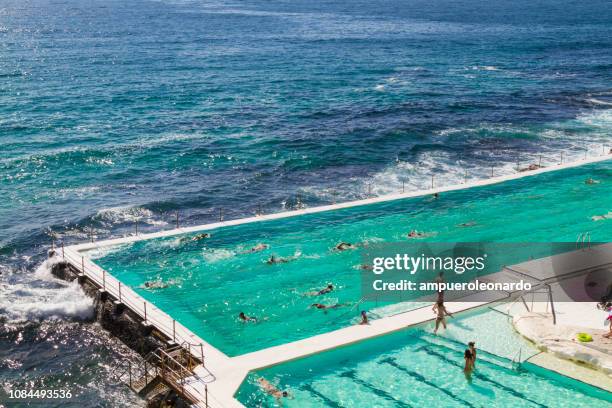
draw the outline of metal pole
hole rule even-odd
[[[201,362],[204,367],[204,358],[203,349],[203,345],[204,344],[200,343],[201,358]]]
[[[85,274],[84,261],[84,256],[82,256],[82,273]]]
[[[135,235],[138,236],[138,220],[136,220],[135,227]]]
[[[549,300],[551,305],[551,310],[553,318],[553,324],[556,325],[556,315],[554,307],[553,299],[552,295],[552,291],[550,285],[547,285],[548,289]]]
[[[178,230],[179,226],[179,211],[177,211],[176,214],[176,227]]]
[[[207,408],[208,406],[208,393],[207,384],[205,384],[205,404]]]
[[[433,190],[434,186],[434,175],[432,175],[431,178],[431,187]]]
[[[121,284],[120,280],[118,286],[119,298],[119,302],[122,303],[121,285]]]
[[[467,183],[468,172],[466,168],[465,170],[464,179],[464,183]]]
[[[495,176],[494,175],[494,168],[492,165],[491,170],[491,177]]]
[[[219,208],[219,220],[220,222],[223,221],[223,208]]]
[[[541,153],[539,156],[538,168],[539,167],[541,167],[542,157]]]
[[[132,370],[131,363],[132,362],[128,361],[129,380],[130,389],[131,387],[132,389]]]
[[[103,290],[106,291],[106,272],[107,271],[103,270]]]
[[[405,193],[405,182],[403,179],[402,184],[402,193]]]
[[[563,164],[563,152],[561,152],[561,164]]]
[[[144,320],[146,324],[147,321],[147,305],[146,301],[142,302],[144,303]]]
[[[64,242],[62,240],[62,256],[65,260]]]
[[[173,341],[176,342],[176,320],[173,319]]]

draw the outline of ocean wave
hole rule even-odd
[[[80,320],[93,318],[93,300],[86,296],[76,280],[69,283],[55,278],[51,273],[51,268],[59,259],[49,259],[42,263],[33,273],[33,280],[28,282],[0,282],[0,318],[5,321],[11,323],[49,319],[56,319],[75,318]]]
[[[612,102],[604,101],[594,98],[588,98],[585,100],[593,104],[598,105],[608,106],[612,106]]]
[[[118,252],[124,251],[133,245],[133,243],[127,243],[125,244],[116,245],[110,246],[106,246],[93,249],[86,252],[86,254],[91,260],[100,259]]]
[[[155,226],[167,225],[167,221],[156,219],[154,213],[148,209],[140,207],[130,207],[126,206],[124,207],[112,207],[99,210],[93,218],[95,220],[106,226],[111,226],[130,223],[130,224],[139,222]]]

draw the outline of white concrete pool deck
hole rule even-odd
[[[434,318],[431,308],[427,307],[371,321],[368,325],[357,325],[343,328],[301,340],[234,357],[229,357],[173,319],[163,311],[147,301],[130,288],[123,285],[114,277],[98,266],[85,255],[86,251],[103,247],[206,230],[235,225],[277,219],[413,197],[493,184],[543,173],[612,159],[611,154],[570,163],[463,184],[408,193],[389,195],[370,199],[229,221],[96,242],[79,244],[58,250],[58,256],[63,258],[113,297],[120,300],[130,309],[139,315],[155,328],[180,344],[185,342],[195,346],[204,345],[205,367],[199,366],[195,371],[199,378],[193,378],[188,387],[192,396],[200,401],[198,405],[204,407],[205,386],[208,386],[208,405],[213,408],[243,407],[241,403],[233,397],[249,372],[386,334],[429,321]],[[448,309],[454,314],[501,300],[510,294],[504,293],[497,299],[469,302],[447,302]],[[553,263],[545,262],[532,264],[541,269]],[[575,267],[574,263],[567,263],[568,272]],[[495,279],[495,274],[488,277]]]

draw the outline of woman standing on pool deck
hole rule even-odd
[[[440,323],[443,323],[442,324],[445,330],[446,329],[446,325],[445,316],[448,316],[453,317],[452,314],[447,311],[442,301],[439,301],[433,306],[432,310],[437,314],[435,325],[434,334],[437,334],[437,332],[439,328]]]

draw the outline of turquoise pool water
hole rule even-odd
[[[490,311],[470,314],[464,318],[453,320],[450,331],[457,327],[456,333],[434,336],[429,332],[430,328],[415,328],[300,360],[250,374],[236,396],[247,407],[264,407],[281,406],[279,402],[259,388],[257,380],[262,377],[280,389],[289,393],[289,398],[282,398],[282,406],[289,407],[450,407],[579,407],[592,408],[612,405],[612,394],[527,363],[516,366],[510,359],[487,352],[492,349],[510,356],[520,348],[529,356],[536,352],[515,332],[500,312]],[[475,340],[479,353],[471,385],[463,374],[463,353],[466,342]],[[469,333],[469,337],[458,341],[453,336]],[[489,336],[495,332],[495,339]]]
[[[349,325],[357,321],[360,309],[373,310],[373,315],[396,311],[395,307],[366,302],[358,305],[361,296],[359,268],[362,259],[358,250],[339,252],[331,249],[339,242],[389,242],[408,241],[406,234],[413,229],[424,232],[426,240],[443,242],[466,241],[499,242],[573,242],[580,232],[591,231],[593,241],[610,241],[612,237],[612,161],[530,177],[490,186],[444,193],[437,199],[427,196],[266,222],[241,225],[211,231],[212,237],[194,242],[189,235],[144,241],[91,254],[100,265],[203,338],[229,355],[236,355],[307,337]],[[267,265],[266,260],[272,255],[296,258],[285,264]],[[335,291],[319,296],[310,296],[309,292],[320,290],[331,282],[335,287]],[[241,323],[237,317],[241,311],[258,318],[258,323]],[[342,306],[332,310],[318,310],[310,307],[312,303],[337,304]],[[148,289],[143,286],[146,281],[162,282],[167,288]],[[248,252],[250,248],[263,243],[270,247],[262,252]],[[598,184],[585,184],[588,177],[598,180]],[[469,227],[460,227],[464,223],[474,223]]]

